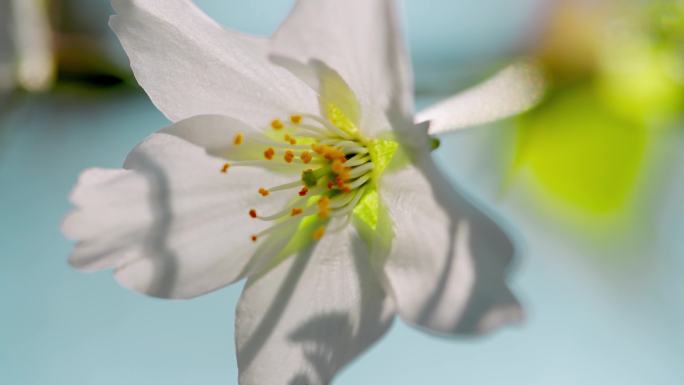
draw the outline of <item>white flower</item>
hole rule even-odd
[[[78,241],[69,262],[85,271],[113,268],[120,284],[151,296],[190,299],[247,277],[236,315],[236,339],[241,385],[327,384],[338,370],[386,332],[396,314],[410,324],[442,334],[481,333],[522,318],[521,308],[505,284],[505,272],[515,249],[506,234],[441,175],[430,156],[431,142],[424,124],[413,125],[411,71],[397,27],[394,3],[389,0],[301,0],[270,41],[223,29],[187,0],[115,0],[111,24],[128,54],[137,79],[160,110],[175,123],[144,141],[130,153],[122,169],[90,169],[83,173],[71,197],[76,207],[63,224],[64,233]],[[441,127],[460,125],[441,114]]]

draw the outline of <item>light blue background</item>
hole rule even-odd
[[[92,166],[119,167],[127,152],[145,136],[168,123],[142,94],[127,91],[106,94],[66,92],[14,98],[11,113],[2,117],[0,139],[0,385],[146,385],[235,384],[237,373],[233,344],[233,315],[241,284],[192,301],[163,301],[140,296],[119,287],[108,272],[87,275],[70,270],[65,261],[72,245],[59,232],[59,222],[69,208],[67,196],[81,169]],[[480,339],[439,340],[397,322],[381,342],[337,377],[336,384],[585,385],[676,385],[684,383],[683,283],[679,276],[684,273],[682,244],[684,180],[681,156],[672,150],[667,159],[674,164],[670,183],[660,196],[662,213],[658,217],[664,232],[639,253],[648,254],[621,265],[598,264],[590,256],[617,251],[592,248],[528,213],[513,200],[497,201],[497,207],[516,228],[527,246],[513,276],[513,285],[528,309],[527,324]],[[429,2],[407,1],[405,16],[422,91],[432,90],[433,78],[446,78],[455,86],[472,81],[473,68],[462,63],[476,63],[515,45],[529,30],[532,12],[521,3],[507,0],[433,0]],[[487,144],[511,128],[504,125],[463,132],[444,139],[436,156],[448,174],[484,201],[496,201],[491,181],[497,173]],[[255,33],[269,33],[287,12],[290,1],[213,2],[205,0],[201,4],[224,24]],[[684,144],[681,135],[672,135],[672,143]]]

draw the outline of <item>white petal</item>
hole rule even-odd
[[[409,323],[442,333],[482,333],[511,322],[519,321],[522,317],[522,310],[505,283],[506,271],[514,251],[511,241],[499,226],[452,188],[436,168],[430,159],[426,157],[418,164],[421,169],[410,167],[396,173],[383,176],[381,193],[395,226],[395,235],[390,256],[386,262],[385,269],[389,284],[397,302],[399,314]]]
[[[275,55],[288,57],[304,63],[312,59],[317,59],[322,61],[340,74],[358,97],[363,109],[363,126],[381,130],[388,128],[384,113],[392,103],[400,105],[405,115],[412,115],[412,83],[410,65],[398,25],[396,5],[393,0],[299,0],[291,14],[273,37],[272,51]]]
[[[383,291],[362,244],[352,227],[340,232],[326,235],[313,247],[289,258],[271,270],[258,277],[250,277],[240,300],[236,321],[236,338],[241,385],[327,385],[338,370],[380,338],[389,327],[394,316],[393,305]]]
[[[265,41],[222,28],[207,16],[188,0],[112,0],[117,14],[111,18],[110,25],[118,36],[130,59],[135,76],[157,107],[173,122],[195,115],[216,114],[234,116],[257,127],[262,127],[275,118],[281,118],[293,113],[317,113],[317,103],[314,92],[286,70],[274,65],[268,61]]]
[[[456,95],[422,111],[416,116],[416,122],[430,121],[429,134],[439,134],[453,130],[487,123],[512,116],[530,109],[540,100],[543,95],[545,87],[543,77],[538,69],[530,64],[521,62],[509,66],[482,84]]]
[[[124,285],[137,291],[158,297],[186,298],[196,296],[221,287],[240,278],[249,258],[258,249],[249,237],[268,226],[262,221],[250,218],[248,212],[252,207],[265,213],[280,210],[290,196],[286,193],[265,198],[258,194],[258,188],[288,181],[292,178],[253,167],[233,167],[224,175],[221,170],[224,161],[208,156],[203,149],[176,137],[157,133],[137,147],[129,156],[125,164],[126,170],[110,170],[92,169],[84,172],[70,198],[76,207],[63,222],[63,232],[78,241],[69,262],[76,267],[87,271],[115,267],[117,279]]]

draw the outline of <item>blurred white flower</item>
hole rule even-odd
[[[18,86],[30,91],[40,91],[49,87],[54,79],[55,69],[55,63],[52,44],[52,37],[47,10],[47,6],[45,0],[7,0],[0,3],[0,93],[9,91]]]
[[[442,334],[481,333],[521,319],[522,310],[505,283],[506,269],[515,251],[512,242],[502,229],[449,184],[433,163],[427,124],[413,124],[411,71],[398,28],[393,0],[301,0],[270,41],[221,28],[189,1],[115,0],[111,24],[128,54],[136,77],[157,107],[175,123],[144,141],[130,153],[122,169],[90,169],[83,173],[71,197],[76,207],[64,221],[63,232],[78,242],[69,260],[74,267],[89,271],[113,268],[120,284],[151,296],[190,299],[247,277],[236,315],[236,341],[241,384],[327,384],[338,370],[386,332],[396,313],[411,324]],[[439,126],[460,126],[457,115]],[[505,96],[495,92],[488,95],[492,103]],[[482,103],[482,99],[469,97],[464,103]]]

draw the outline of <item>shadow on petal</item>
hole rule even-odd
[[[116,273],[119,279],[126,286],[154,297],[163,298],[172,298],[178,279],[178,257],[167,244],[173,219],[171,203],[171,190],[168,178],[163,168],[152,159],[142,153],[138,153],[133,157],[128,159],[125,165],[146,178],[149,189],[148,200],[153,220],[142,246],[141,256],[148,258],[151,265],[151,273],[148,277],[138,277],[146,282],[131,282],[127,279],[137,280],[129,276],[125,281],[119,276],[126,268],[128,264],[138,262],[132,260],[117,269]]]
[[[458,285],[464,290],[463,297],[467,298],[462,306],[460,315],[452,326],[450,332],[457,334],[478,334],[485,333],[508,322],[518,322],[522,320],[523,314],[516,299],[506,285],[506,273],[515,253],[515,247],[508,235],[478,207],[468,200],[462,192],[456,191],[444,177],[431,159],[427,159],[418,166],[429,178],[433,186],[434,196],[437,201],[450,215],[449,234],[454,235],[450,238],[443,265],[438,282],[421,310],[418,320],[419,324],[429,324],[432,317],[436,315],[448,287],[454,284],[451,280],[462,280]]]

